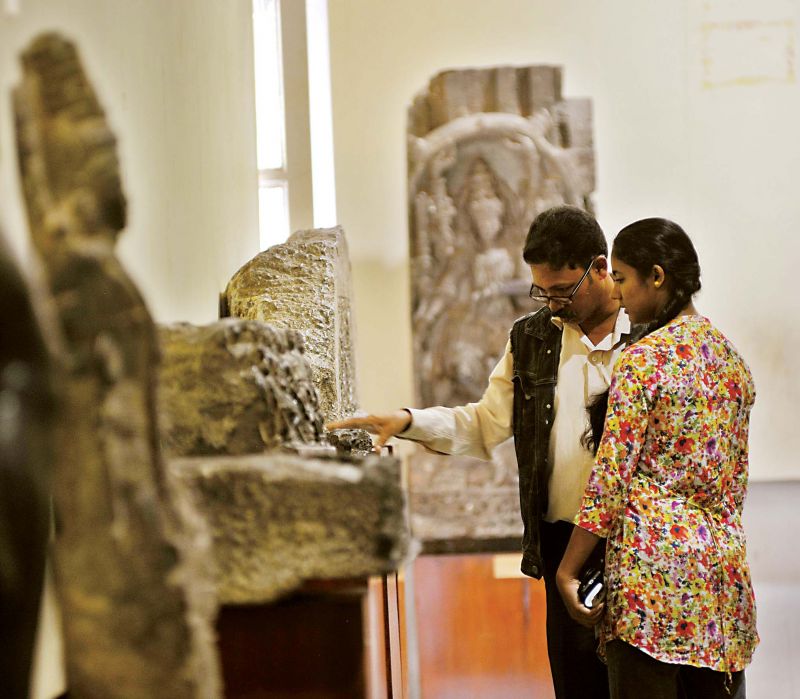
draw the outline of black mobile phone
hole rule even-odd
[[[593,608],[604,600],[606,590],[604,580],[602,566],[600,569],[592,568],[588,568],[581,577],[578,590],[578,596],[583,605],[589,609]]]

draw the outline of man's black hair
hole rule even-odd
[[[608,247],[602,230],[594,217],[584,210],[569,206],[560,206],[545,210],[536,217],[531,225],[524,245],[523,258],[527,264],[546,264],[554,269],[586,267],[593,258],[599,255],[607,255]]]

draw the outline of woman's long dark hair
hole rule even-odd
[[[701,288],[700,267],[696,251],[688,235],[678,224],[664,218],[647,218],[635,222],[622,229],[613,241],[613,256],[633,268],[643,280],[652,273],[654,266],[658,265],[664,270],[666,287],[670,295],[668,301],[655,318],[645,326],[642,337],[665,325],[675,318]],[[603,433],[608,401],[608,390],[594,398],[588,407],[590,427],[581,441],[595,454]]]

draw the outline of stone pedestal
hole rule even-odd
[[[409,537],[398,460],[374,456],[353,460],[306,458],[276,450],[260,455],[175,458],[169,464],[173,472],[192,494],[197,508],[211,528],[213,557],[218,574],[217,591],[221,606],[217,627],[227,699],[302,697],[325,699],[402,697],[401,620],[395,572],[409,554]]]
[[[300,588],[308,580],[366,577],[396,570],[408,554],[409,542],[405,513],[405,498],[401,487],[399,462],[393,458],[373,456],[353,462],[330,459],[305,458],[278,450],[261,455],[175,458],[170,461],[170,468],[192,493],[196,507],[210,527],[213,542],[212,551],[218,572],[217,595],[223,604],[258,604],[274,601]]]

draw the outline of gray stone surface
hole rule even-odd
[[[167,454],[175,456],[254,453],[286,444],[316,444],[323,441],[322,417],[309,366],[304,355],[302,336],[296,331],[273,327],[259,322],[230,318],[205,326],[196,326],[184,323],[161,326],[159,332],[161,353],[159,408],[162,419],[162,440]]]
[[[372,456],[358,462],[304,458],[279,451],[261,455],[177,458],[170,460],[170,469],[192,490],[198,507],[210,525],[213,537],[213,556],[219,573],[218,594],[222,604],[252,604],[272,601],[297,589],[307,580],[361,577],[396,570],[408,552],[409,544],[404,495],[401,487],[399,462],[392,458]]]
[[[357,396],[353,352],[350,266],[344,232],[340,227],[296,232],[283,244],[269,248],[244,265],[231,279],[224,295],[230,316],[262,321],[275,326],[298,330],[304,338],[306,356],[312,368],[315,384],[320,395],[320,404],[326,422],[351,415],[357,409]]]
[[[408,162],[413,348],[417,406],[459,405],[480,399],[489,375],[503,351],[514,319],[536,309],[527,295],[531,273],[520,255],[530,223],[541,210],[564,203],[591,210],[591,194],[595,187],[590,100],[563,98],[561,67],[544,65],[444,71],[434,77],[426,88],[416,95],[408,113]],[[441,457],[421,452],[413,458],[409,482],[413,531],[423,539],[515,539],[521,534],[516,461],[510,445],[501,445],[489,466],[467,457]]]
[[[69,695],[72,699],[162,699],[217,698],[222,693],[213,626],[215,610],[214,579],[207,566],[209,543],[198,520],[161,461],[155,405],[157,346],[155,328],[141,297],[114,254],[115,241],[125,226],[126,204],[121,185],[114,136],[71,43],[52,33],[36,39],[22,55],[22,81],[15,93],[19,161],[32,239],[42,259],[61,337],[57,371],[62,389],[56,417],[53,501],[55,513],[54,570],[62,614]]]

